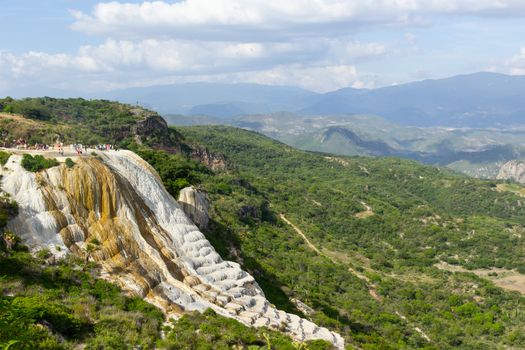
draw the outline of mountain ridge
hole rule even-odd
[[[225,118],[250,114],[265,114],[283,111],[315,115],[334,115],[375,114],[402,125],[470,127],[507,127],[513,125],[523,125],[525,80],[525,76],[514,76],[488,72],[480,72],[437,79],[429,79],[373,89],[357,89],[349,87],[325,93],[318,93],[297,87],[246,83],[189,83],[130,88],[90,94],[67,92],[71,95],[78,94],[90,98],[110,99],[132,104],[140,103],[163,114],[204,114],[212,117]]]

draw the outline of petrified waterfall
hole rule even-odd
[[[278,310],[269,303],[255,280],[236,263],[222,260],[201,232],[187,217],[176,201],[167,193],[155,171],[137,155],[128,151],[101,153],[100,158],[86,157],[75,159],[76,165],[71,168],[61,165],[35,174],[25,171],[20,164],[22,156],[13,155],[2,170],[2,189],[10,194],[20,205],[20,214],[9,224],[11,230],[20,235],[26,244],[35,249],[46,247],[56,255],[72,252],[84,256],[86,244],[95,239],[101,244],[92,253],[92,258],[101,266],[105,276],[121,285],[125,289],[143,297],[161,308],[169,315],[179,315],[186,310],[203,310],[210,307],[220,314],[234,318],[247,325],[257,327],[264,326],[285,331],[297,340],[326,339],[341,349],[344,343],[340,336],[295,315]]]

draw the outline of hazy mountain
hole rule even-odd
[[[525,76],[510,76],[493,73],[477,73],[437,80],[428,80],[372,90],[359,90],[347,88],[325,94],[307,107],[302,109],[300,113],[318,115],[349,114],[373,114],[380,115],[392,121],[407,125],[430,126],[442,125],[451,126],[469,126],[473,127],[488,126],[505,126],[524,123],[525,111]]]
[[[296,87],[252,84],[196,83],[132,88],[92,94],[58,90],[13,91],[12,95],[18,97],[39,95],[101,98],[133,104],[137,103],[164,114],[207,115],[211,117],[226,118],[236,117],[241,115],[268,114],[284,111],[307,115],[334,116],[344,116],[360,114],[377,115],[400,125],[425,126],[478,127],[495,127],[502,128],[525,124],[525,76],[510,76],[493,73],[477,73],[436,80],[429,80],[375,89],[362,89],[346,88],[324,94],[320,94]]]
[[[524,123],[525,107],[525,76],[510,76],[493,73],[476,73],[437,80],[429,80],[375,89],[362,89],[346,88],[324,94],[320,94],[294,87],[241,84],[196,83],[125,89],[102,94],[100,97],[131,103],[139,102],[162,113],[174,113],[192,115],[197,114],[223,118],[249,114],[267,114],[279,111],[295,112],[308,115],[352,115],[359,114],[378,115],[402,125],[426,126],[482,127],[505,127]]]
[[[139,103],[163,113],[198,114],[205,114],[222,117],[256,113],[269,113],[284,110],[295,110],[305,106],[308,98],[316,95],[316,93],[296,87],[280,86],[270,86],[244,83],[236,84],[204,83],[187,83],[187,84],[155,86],[117,90],[106,93],[101,93],[98,97],[117,100],[128,103]]]

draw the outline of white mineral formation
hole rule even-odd
[[[197,190],[192,186],[181,189],[179,196],[178,201],[186,215],[201,229],[204,229],[208,227],[209,217],[208,213],[210,205],[207,196],[203,193]]]
[[[155,171],[141,158],[129,151],[101,153],[102,160],[93,157],[77,158],[75,166],[71,168],[61,165],[35,174],[25,171],[20,164],[22,156],[14,154],[0,171],[2,177],[2,189],[10,194],[19,204],[19,216],[8,225],[33,249],[47,247],[58,256],[69,251],[84,256],[86,243],[96,239],[100,244],[91,257],[101,265],[105,275],[126,289],[143,297],[161,308],[170,316],[177,316],[187,310],[201,310],[212,308],[218,313],[235,319],[247,325],[255,327],[263,326],[284,331],[297,340],[325,339],[341,349],[345,346],[341,336],[297,316],[278,310],[269,303],[252,276],[242,270],[237,263],[222,260],[201,232],[188,218],[177,202],[168,194]]]
[[[512,180],[525,185],[525,160],[513,160],[506,163],[501,167],[499,172],[496,179],[508,180]]]

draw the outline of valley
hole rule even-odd
[[[480,178],[496,178],[502,166],[507,162],[525,157],[525,129],[518,127],[509,128],[429,127],[406,126],[390,122],[384,118],[370,115],[325,116],[300,115],[289,113],[277,113],[268,115],[239,116],[231,119],[209,120],[196,116],[184,116],[166,119],[174,125],[188,125],[225,124],[259,132],[294,147],[305,150],[349,156],[382,156],[408,158],[431,165],[444,166],[467,175]]]

